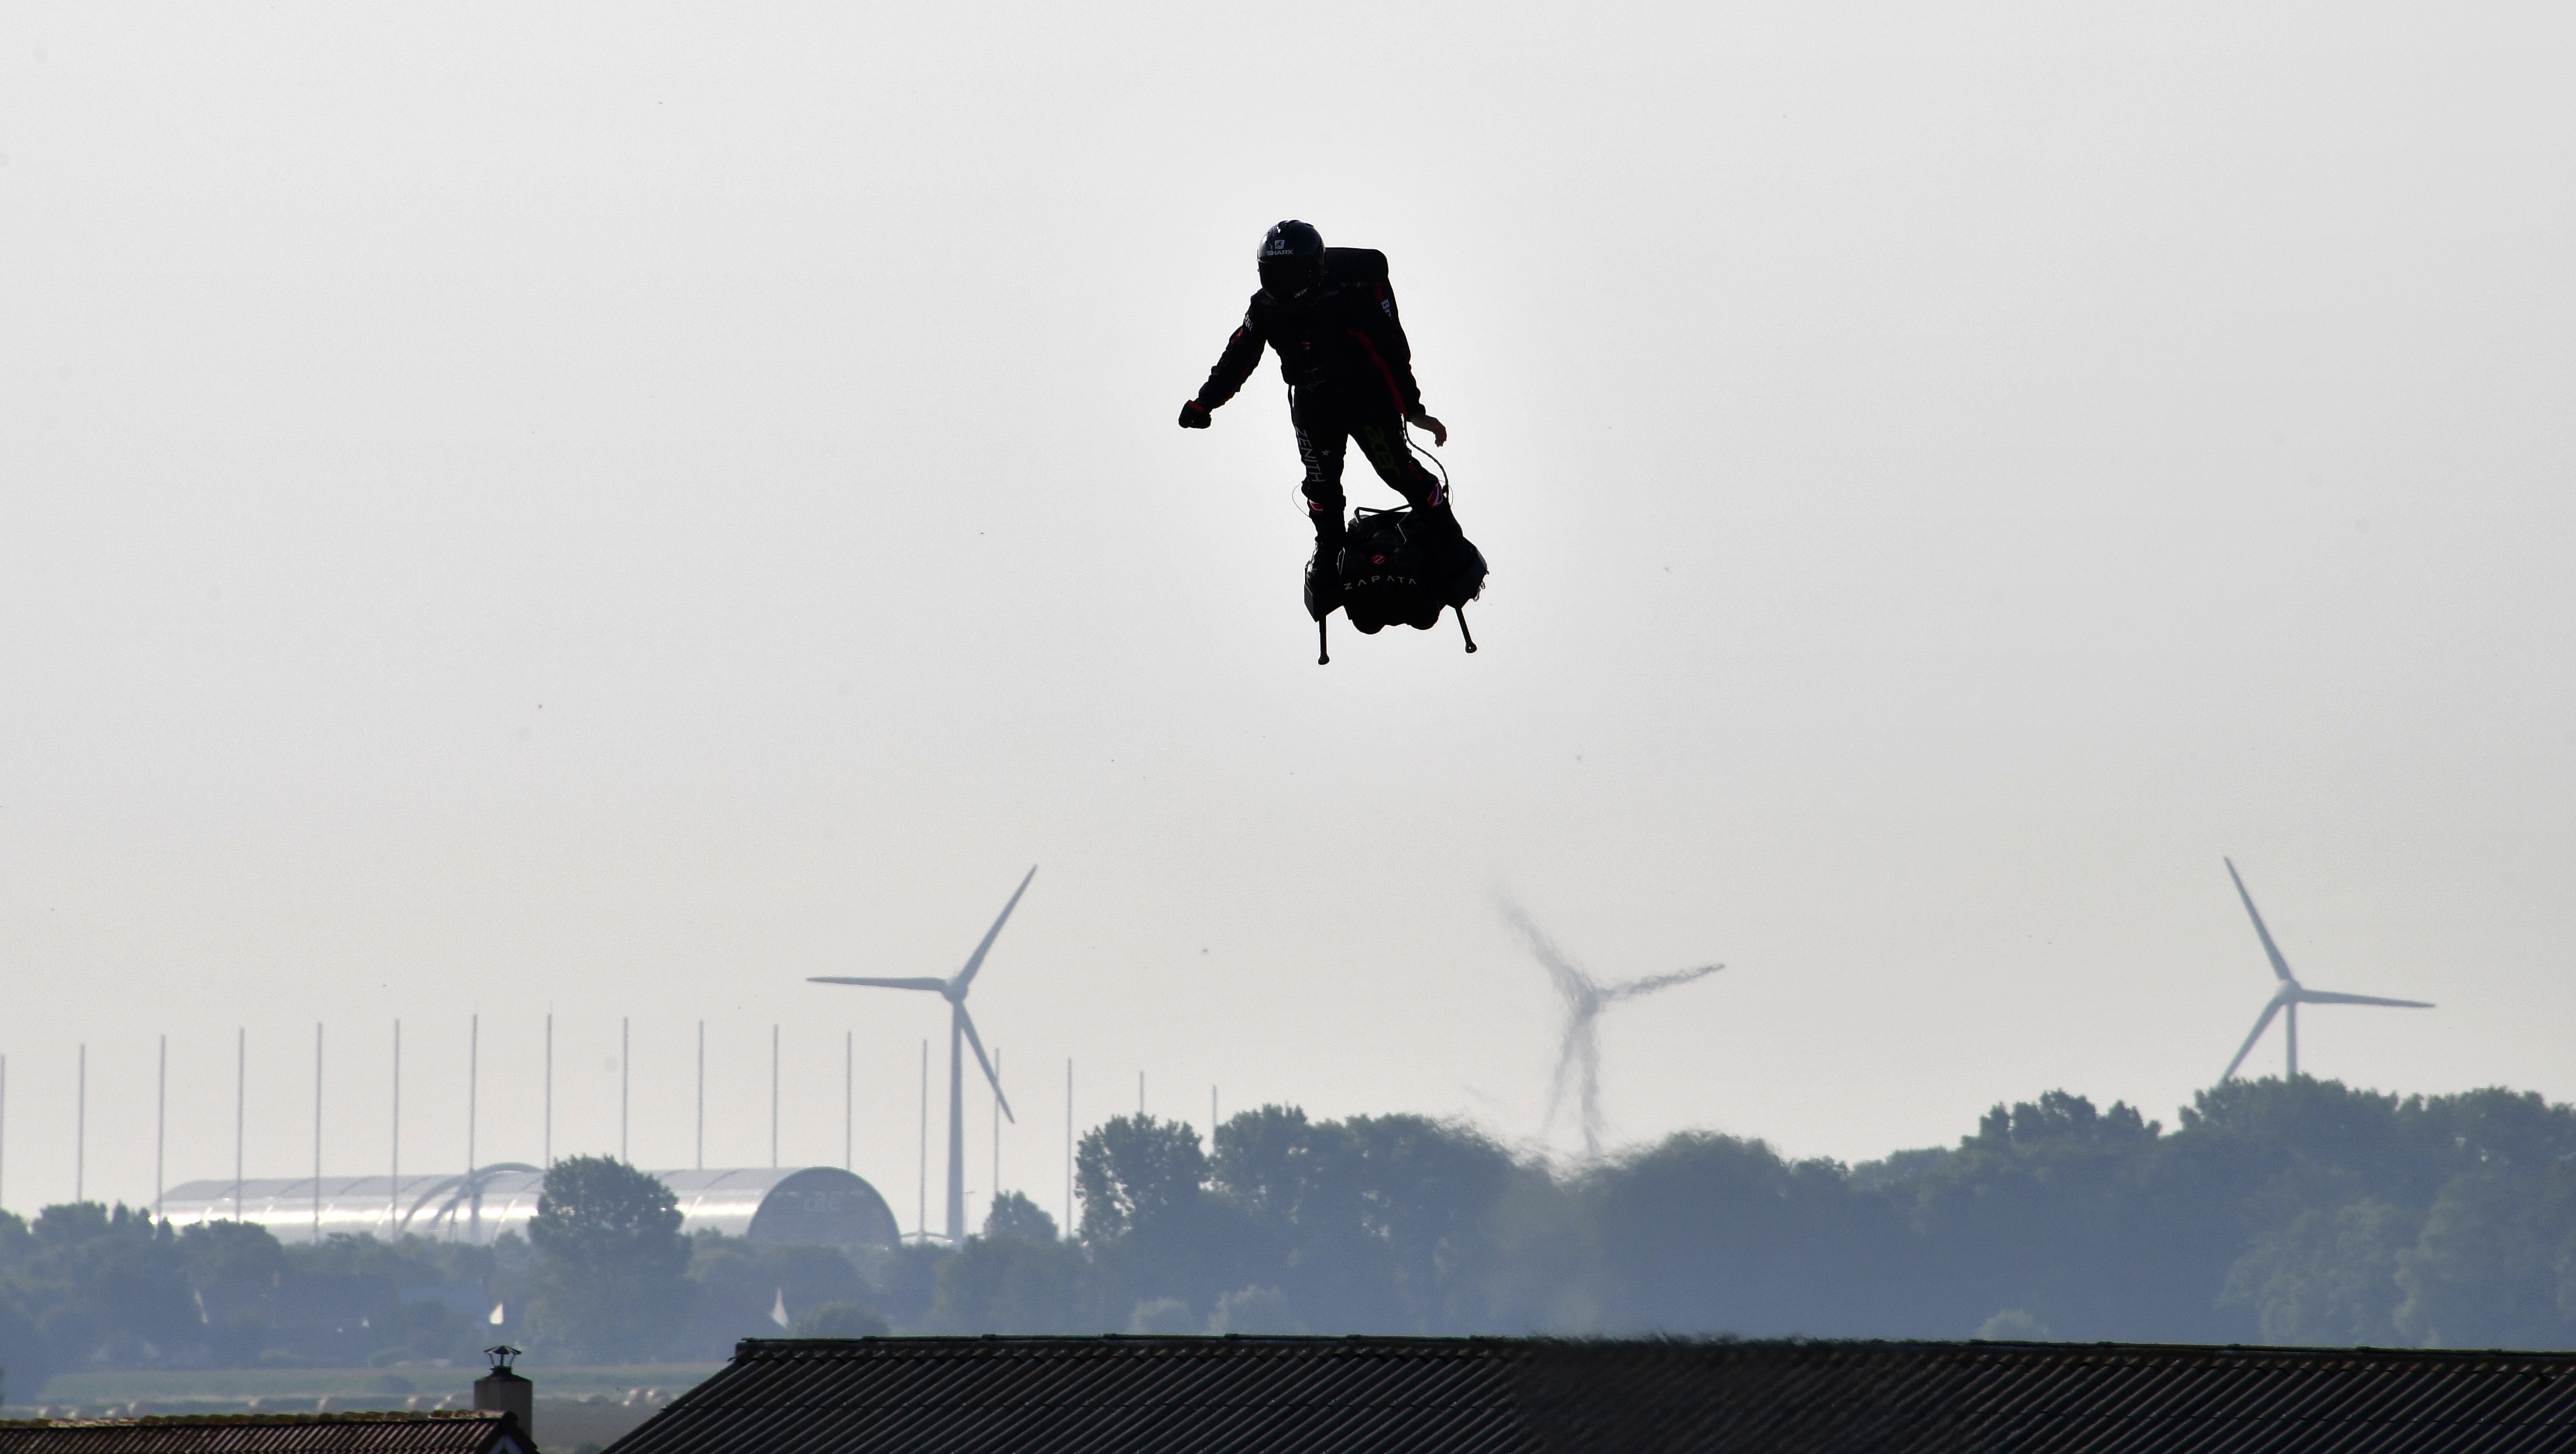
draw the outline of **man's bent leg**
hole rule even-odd
[[[1376,472],[1391,487],[1398,491],[1429,530],[1436,534],[1454,534],[1458,531],[1442,481],[1422,465],[1408,446],[1402,421],[1391,418],[1357,425],[1349,431]]]

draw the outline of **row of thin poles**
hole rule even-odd
[[[388,1222],[399,1220],[401,1102],[401,1020],[393,1021]],[[325,1066],[325,1027],[317,1021],[315,1033],[313,1219],[317,1236],[320,1228]],[[242,1212],[246,1131],[247,1030],[237,1029],[235,1173],[233,1198],[236,1217]],[[155,1178],[154,1215],[162,1214],[166,1164],[167,1034],[160,1035],[157,1048]],[[921,1102],[916,1229],[926,1233],[930,1105],[929,1040],[921,1045]],[[1070,1236],[1075,1223],[1074,1063],[1066,1060],[1064,1167],[1065,1229]],[[479,1012],[469,1017],[467,1169],[475,1169],[479,1113]],[[619,1159],[628,1160],[631,1098],[631,1019],[620,1017]],[[86,1043],[78,1046],[76,1102],[75,1201],[85,1200],[86,1104]],[[554,1015],[544,1017],[542,1164],[552,1166]],[[855,1078],[854,1032],[844,1031],[844,1170],[854,1170]],[[694,1168],[704,1170],[706,1024],[697,1021]],[[780,1026],[772,1024],[770,1167],[779,1166],[782,1050]],[[993,1194],[998,1197],[1001,1183],[1001,1111],[997,1097],[992,1109]],[[0,1055],[0,1176],[6,1165],[6,1055]],[[1219,1122],[1218,1090],[1210,1085],[1210,1134]],[[1138,1072],[1138,1115],[1146,1111],[1146,1075]],[[1003,1051],[997,1044],[993,1054],[996,1075],[1002,1073]],[[0,1205],[5,1205],[5,1180],[0,1180]]]
[[[168,1035],[157,1039],[153,1215],[161,1216],[166,1188]],[[313,1221],[318,1235],[321,1215],[322,1141],[325,1121],[326,1027],[317,1021],[314,1040]],[[402,1021],[392,1022],[389,1158],[390,1197],[399,1197],[402,1111]],[[236,1123],[233,1200],[236,1217],[244,1206],[246,1130],[247,1028],[238,1027],[236,1050]],[[86,1113],[87,1049],[85,1041],[76,1047],[75,1202],[86,1200]],[[468,1172],[476,1168],[479,1124],[479,1013],[470,1016],[466,1129]],[[629,1160],[631,1093],[631,1019],[620,1017],[619,1160]],[[552,1166],[554,1015],[544,1018],[543,1164]],[[704,1170],[706,1024],[697,1021],[694,1167]],[[855,1071],[854,1033],[845,1031],[844,1169],[852,1169],[854,1145]],[[772,1026],[770,1166],[779,1165],[782,1049],[779,1025]],[[5,1205],[7,1056],[0,1054],[0,1205]],[[399,1218],[399,1207],[389,1200],[388,1215]]]

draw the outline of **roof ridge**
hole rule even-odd
[[[2291,1361],[2524,1362],[2576,1364],[2576,1350],[2424,1348],[2360,1345],[2352,1346],[1896,1339],[1747,1338],[1662,1335],[1564,1337],[1550,1336],[1373,1334],[1101,1334],[882,1335],[856,1338],[747,1338],[737,1341],[735,1360],[773,1358],[812,1353],[921,1352],[1024,1347],[1052,1350],[1161,1348],[1222,1350],[1226,1348],[1385,1349],[1430,1352],[1573,1350],[1779,1353],[1938,1355],[1996,1358],[2240,1361],[2258,1359]]]

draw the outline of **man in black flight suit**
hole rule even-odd
[[[1406,424],[1419,425],[1445,446],[1446,428],[1424,410],[1410,364],[1409,347],[1383,274],[1364,280],[1336,277],[1326,268],[1324,244],[1316,228],[1292,218],[1271,228],[1257,256],[1261,286],[1198,395],[1182,407],[1179,422],[1183,428],[1209,428],[1213,411],[1235,395],[1258,364],[1265,344],[1276,351],[1291,395],[1291,417],[1305,474],[1302,488],[1316,537],[1315,575],[1332,579],[1345,530],[1341,475],[1348,442],[1355,441],[1377,474],[1402,495],[1431,536],[1455,538],[1458,530],[1442,482],[1422,466],[1407,445]]]

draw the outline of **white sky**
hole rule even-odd
[[[1488,908],[1503,885],[1604,976],[1725,959],[1727,973],[1605,1019],[1605,1108],[1625,1140],[1704,1125],[1849,1159],[1960,1136],[1986,1104],[2063,1086],[2164,1116],[2223,1066],[2272,984],[2219,863],[2232,853],[2311,985],[2439,1000],[2438,1011],[2313,1011],[2307,1069],[2405,1091],[2502,1084],[2576,1096],[2576,506],[2576,18],[2563,5],[1745,6],[91,6],[0,6],[0,1019],[10,1208],[71,1194],[76,1047],[89,1045],[88,1194],[149,1199],[154,1036],[170,1036],[170,1182],[230,1173],[233,1027],[251,1025],[251,1175],[310,1167],[312,1022],[330,1025],[326,1168],[383,1167],[389,1022],[405,1019],[407,1167],[461,1163],[466,1015],[484,1016],[483,1158],[536,1157],[540,1016],[558,1015],[557,1151],[614,1148],[617,1017],[635,1021],[634,1157],[686,1164],[693,1024],[710,1026],[710,1164],[765,1163],[769,1027],[783,1025],[786,1161],[839,1160],[841,1037],[856,1036],[859,1168],[912,1218],[920,1038],[942,1029],[936,1000],[803,984],[805,974],[948,972],[1031,861],[1044,865],[972,1001],[1021,1098],[1003,1178],[1059,1202],[1067,1056],[1084,1125],[1135,1103],[1203,1123],[1207,1102],[1457,1114],[1535,1142],[1557,1027],[1549,989]],[[1451,632],[1352,635],[1320,669],[1298,601],[1297,467],[1270,365],[1206,435],[1172,427],[1251,291],[1258,236],[1286,214],[1388,252],[1468,527],[1496,564],[1472,659]]]

